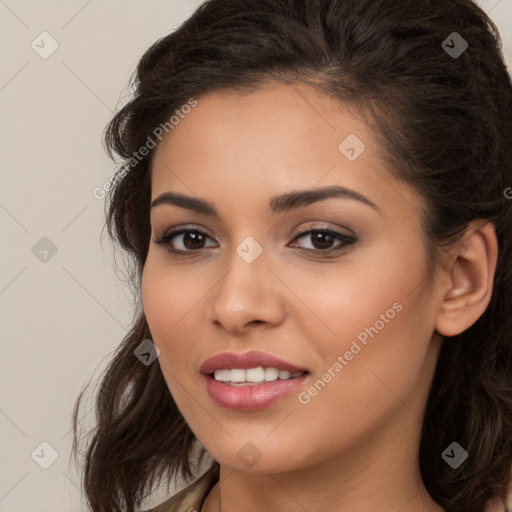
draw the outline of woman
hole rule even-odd
[[[183,477],[186,488],[151,510],[156,511],[410,511],[476,512],[505,509],[512,462],[512,203],[508,191],[512,184],[512,85],[502,58],[498,31],[483,11],[468,0],[209,0],[176,31],[155,43],[141,59],[134,79],[135,95],[113,118],[106,133],[107,148],[126,163],[111,188],[107,223],[111,237],[130,255],[140,308],[133,326],[104,375],[97,401],[97,427],[85,454],[84,490],[93,512],[135,511],[163,478]],[[193,484],[207,453],[214,462]],[[75,410],[75,451],[78,443],[78,400]]]

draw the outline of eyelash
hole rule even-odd
[[[302,248],[303,250],[318,253],[319,256],[324,257],[328,257],[333,253],[339,253],[358,241],[355,237],[346,235],[329,229],[308,229],[298,234],[294,239],[294,241],[307,235],[315,233],[320,233],[332,236],[342,242],[338,247],[327,249],[314,249]],[[175,230],[171,230],[163,234],[161,238],[153,241],[159,245],[167,245],[170,253],[178,257],[186,257],[203,250],[204,249],[190,250],[186,251],[172,248],[170,242],[178,235],[189,233],[196,233],[208,238],[212,238],[208,234],[201,230],[188,228],[180,228]]]

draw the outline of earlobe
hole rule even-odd
[[[448,270],[447,286],[443,287],[441,300],[436,321],[436,331],[445,336],[454,336],[463,332],[476,322],[485,311],[490,301],[492,293],[498,253],[498,244],[494,225],[490,222],[481,220],[470,223],[465,234],[455,245],[453,249],[453,262]]]

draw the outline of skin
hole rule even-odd
[[[219,219],[164,203],[151,209],[152,235],[142,281],[142,301],[153,340],[161,352],[158,360],[172,396],[194,434],[221,466],[220,483],[210,491],[202,511],[244,511],[317,512],[328,510],[397,512],[442,511],[427,492],[421,479],[418,458],[420,431],[426,402],[444,333],[448,337],[466,329],[484,312],[490,298],[498,248],[493,226],[485,221],[472,223],[463,239],[446,254],[434,275],[429,272],[420,215],[426,206],[417,193],[386,171],[372,130],[356,112],[307,85],[270,84],[249,94],[220,90],[198,99],[198,104],[157,147],[152,166],[152,200],[168,190],[208,200],[219,209]],[[349,348],[359,333],[373,325],[397,302],[403,307],[351,361],[307,404],[300,403],[295,393],[264,409],[247,412],[224,409],[210,397],[199,369],[203,361],[220,352],[259,350],[276,356],[311,372],[301,391],[307,391]],[[353,198],[333,198],[286,212],[272,213],[268,206],[271,197],[300,189],[311,189],[340,184],[363,195],[377,206],[379,211]],[[340,247],[335,237],[325,246],[310,234],[298,237],[301,230],[326,228],[356,236],[357,242],[322,258],[322,247]],[[183,257],[173,256],[166,246],[155,243],[168,229],[180,226],[203,231],[208,235],[201,243],[180,234],[169,244],[188,253]],[[350,133],[365,143],[367,149],[352,163],[337,148]],[[254,238],[264,250],[256,260],[248,264],[235,250],[248,235]],[[249,469],[236,454],[250,441],[262,457]]]

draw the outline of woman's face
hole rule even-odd
[[[199,99],[197,105],[172,129],[157,149],[152,168],[152,236],[142,281],[143,306],[155,345],[160,349],[159,364],[174,400],[195,435],[218,462],[234,469],[276,472],[315,465],[329,459],[347,461],[366,453],[366,462],[390,452],[398,459],[401,453],[416,453],[424,408],[440,346],[440,336],[434,335],[437,300],[434,278],[429,273],[420,216],[423,204],[417,194],[386,172],[372,130],[359,116],[307,85],[270,85],[253,93],[216,92]],[[253,381],[269,378],[261,384],[221,382],[210,376],[216,368],[218,379]],[[315,192],[328,187],[342,187],[339,194],[328,198]],[[287,369],[285,362],[303,375],[287,380],[288,374],[274,371]],[[240,359],[223,359],[204,365],[212,357],[229,352]],[[278,358],[280,362],[247,355],[254,351]],[[187,230],[158,244],[169,230]],[[180,194],[191,199],[177,201],[167,194]],[[291,199],[296,192],[306,193],[305,198]],[[199,201],[208,203],[209,207],[193,208]]]

